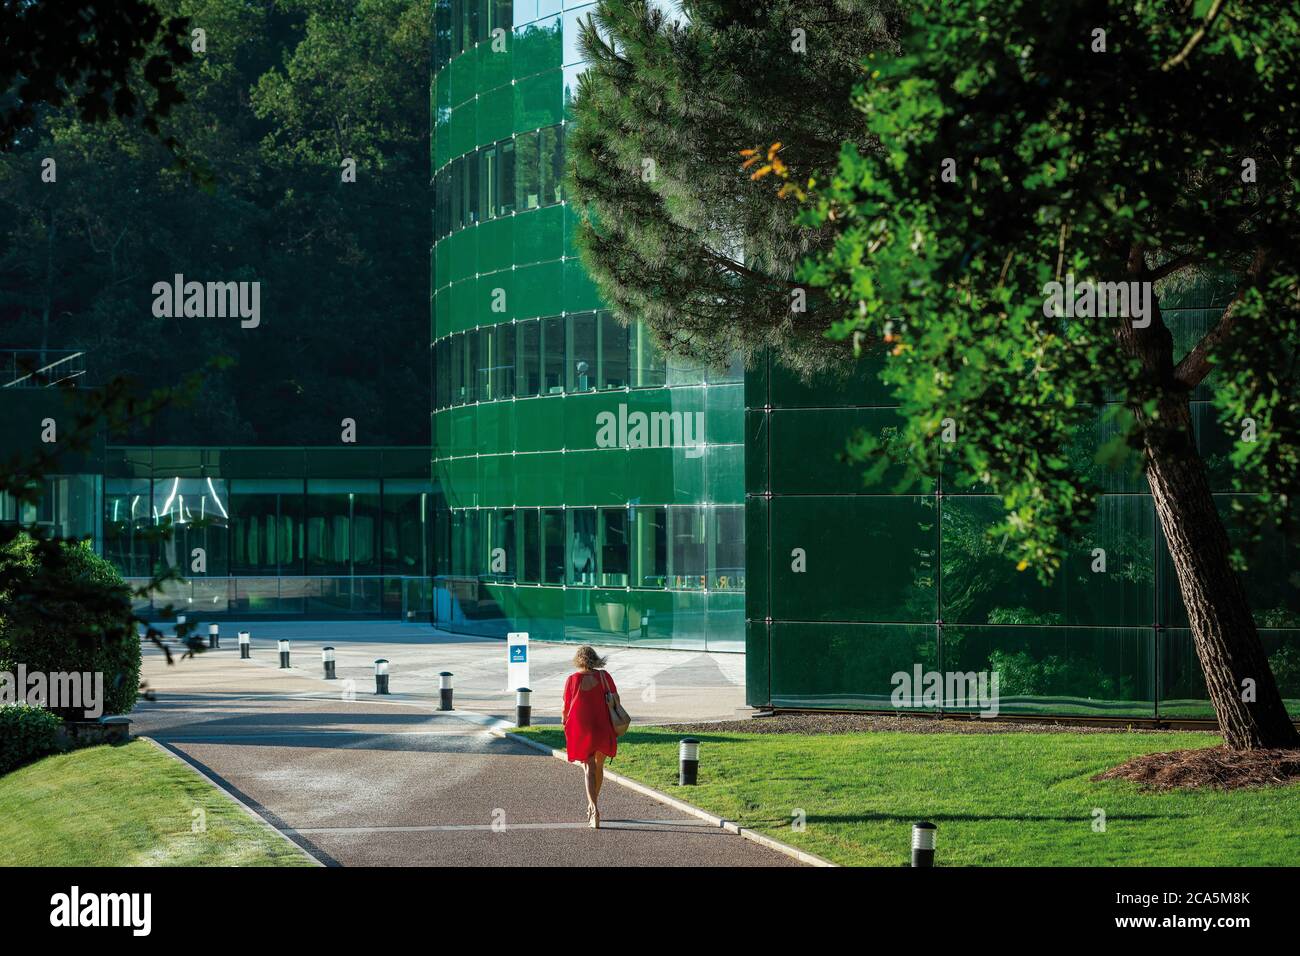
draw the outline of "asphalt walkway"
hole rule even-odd
[[[485,714],[437,712],[433,700],[375,698],[372,684],[347,689],[300,672],[279,670],[266,652],[254,661],[240,661],[233,642],[223,634],[222,649],[167,667],[158,651],[146,650],[145,676],[157,699],[140,703],[132,717],[134,733],[150,736],[216,780],[316,858],[329,865],[455,866],[460,865],[775,866],[798,865],[794,860],[607,780],[602,794],[603,829],[588,829],[580,770],[515,741],[490,734]]]

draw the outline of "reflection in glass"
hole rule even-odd
[[[568,584],[578,586],[592,586],[595,582],[596,560],[596,509],[592,508],[568,509],[571,526],[569,562],[570,572]]]

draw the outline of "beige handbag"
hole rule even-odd
[[[618,694],[610,691],[605,672],[601,671],[603,683],[605,687],[605,699],[612,726],[616,736],[621,736],[629,729],[631,718],[623,707]]]

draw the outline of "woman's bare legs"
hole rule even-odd
[[[584,774],[584,785],[588,802],[588,819],[591,819],[595,809],[599,788],[597,780],[597,760],[593,759],[582,763]]]
[[[603,753],[598,752],[594,754],[595,774],[595,784],[594,788],[595,794],[595,800],[592,802],[598,802],[599,795],[603,784],[603,766],[607,756]]]
[[[587,764],[591,781],[588,790],[590,796],[591,808],[590,821],[593,828],[600,828],[600,816],[598,804],[599,793],[603,782],[603,765],[607,755],[598,752],[593,754],[593,759]]]

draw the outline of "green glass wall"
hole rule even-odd
[[[127,578],[147,579],[156,566],[179,569],[187,579],[144,601],[141,611],[157,610],[169,603],[205,615],[399,615],[412,611],[426,615],[430,602],[432,502],[426,450],[419,448],[237,448],[109,447],[103,484],[103,552]],[[160,526],[171,530],[168,541],[153,540],[145,533]]]
[[[581,70],[577,27],[594,5],[545,0],[441,0],[435,3],[432,252],[433,470],[436,490],[434,620],[442,628],[494,636],[521,629],[540,639],[740,651],[744,646],[743,375],[739,368],[712,373],[664,359],[641,327],[623,327],[605,310],[572,245],[577,220],[563,193],[564,144],[569,101]]]
[[[1092,524],[1072,545],[1070,556],[1050,588],[1039,585],[1032,572],[1020,572],[982,533],[1000,514],[999,500],[955,489],[940,476],[904,494],[893,493],[897,475],[865,487],[861,470],[837,459],[855,428],[878,434],[898,415],[867,362],[851,378],[805,384],[769,360],[746,374],[747,698],[752,706],[889,710],[897,672],[999,672],[1002,713],[1147,718],[1212,718],[1177,585],[1147,487],[1135,460],[1114,469],[1095,464],[1095,450],[1116,431],[1107,409],[1097,409],[1094,426],[1077,436],[1070,455],[1080,469],[1090,470],[1106,490]],[[1275,536],[1253,553],[1245,580],[1275,675],[1294,715],[1300,716],[1300,548]],[[1229,445],[1207,400],[1212,379],[1194,395],[1195,423],[1225,518],[1235,530],[1252,498],[1230,494]],[[1162,305],[1179,346],[1186,350],[1216,319],[1226,301],[1221,291],[1206,287]],[[794,549],[804,550],[806,569],[794,571]],[[1098,549],[1105,552],[1105,571],[1095,571]]]

